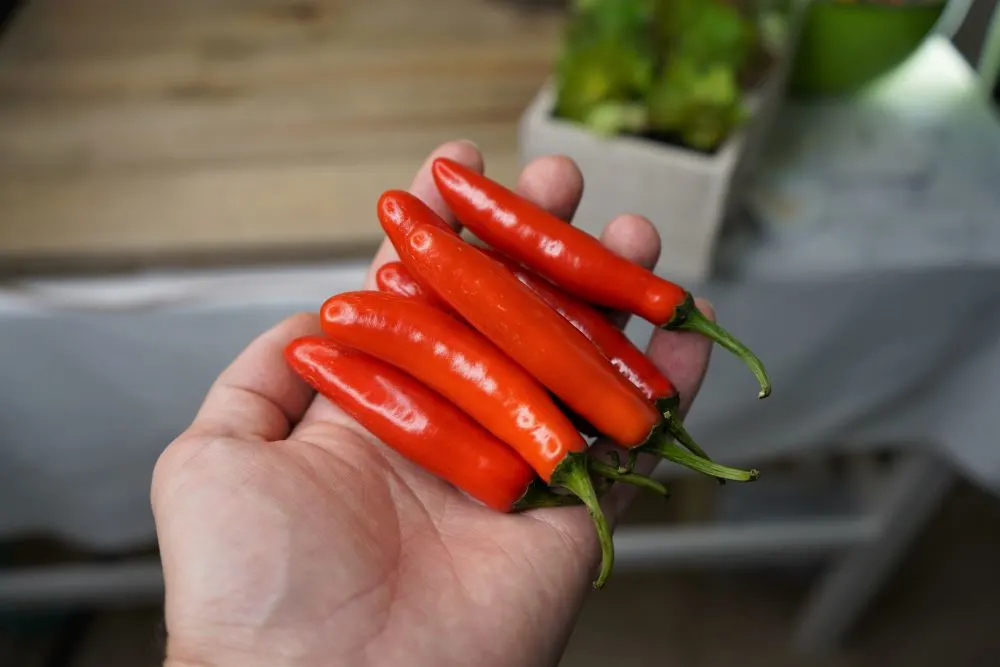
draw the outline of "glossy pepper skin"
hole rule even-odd
[[[743,470],[716,464],[688,433],[680,418],[679,407],[679,395],[673,384],[627,336],[602,314],[529,270],[492,249],[486,248],[483,252],[504,266],[552,308],[585,335],[616,369],[636,387],[647,399],[655,404],[663,419],[663,425],[669,438],[654,437],[633,450],[652,454],[722,480],[745,481],[757,480],[759,473],[755,470]],[[671,442],[670,437],[689,450],[690,454],[682,451]]]
[[[402,255],[404,263],[470,324],[598,430],[619,444],[630,447],[646,442],[659,426],[659,416],[652,404],[610,365],[590,341],[505,268],[472,245],[428,225],[418,224],[409,236],[409,245]]]
[[[439,158],[433,163],[432,172],[438,190],[456,217],[480,239],[571,293],[593,303],[638,315],[658,326],[669,329],[691,330],[707,336],[743,359],[760,382],[759,398],[770,395],[770,381],[761,361],[746,347],[696,308],[692,295],[681,287],[613,253],[592,236],[574,227],[487,177],[446,158]]]
[[[656,401],[662,398],[676,396],[677,392],[671,382],[642,351],[631,342],[626,335],[601,313],[586,303],[563,290],[544,278],[493,249],[483,249],[485,254],[502,264],[554,310],[566,319],[592,342],[615,368],[633,384],[648,400]]]
[[[307,336],[292,341],[285,349],[286,360],[296,373],[319,393],[337,405],[374,436],[409,460],[495,510],[504,512],[563,503],[560,496],[540,489],[533,469],[512,449],[486,431],[460,410],[431,389],[394,367],[363,353],[339,345],[320,336]]]
[[[384,264],[376,272],[375,279],[376,285],[380,291],[423,302],[450,311],[450,308],[432,293],[420,285],[400,261],[392,261]]]
[[[549,481],[556,466],[568,453],[585,451],[586,445],[567,418],[556,408],[542,386],[494,345],[464,324],[427,305],[397,296],[375,292],[348,292],[331,297],[321,307],[321,325],[324,333],[336,342],[374,356],[403,370],[450,400],[493,434],[516,449],[545,481]]]
[[[655,404],[669,433],[695,454],[707,458],[707,454],[694,441],[684,428],[679,416],[679,395],[673,384],[640,349],[635,346],[628,337],[601,313],[528,269],[492,249],[483,249],[484,253],[504,266],[548,305],[581,332],[619,372],[626,379],[649,401]]]
[[[434,307],[398,296],[371,291],[345,293],[329,298],[320,310],[322,331],[334,341],[373,356],[402,370],[449,400],[488,431],[514,449],[545,482],[565,487],[582,500],[595,522],[603,552],[602,569],[594,586],[601,588],[610,574],[614,556],[611,533],[589,476],[585,442],[569,420],[556,406],[539,383],[494,345],[468,326]]]

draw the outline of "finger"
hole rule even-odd
[[[458,228],[458,223],[440,195],[434,183],[431,168],[434,160],[440,157],[449,158],[481,174],[484,168],[482,155],[475,144],[466,140],[458,140],[443,144],[431,152],[418,171],[408,190],[420,199],[452,226]],[[388,262],[398,259],[398,255],[388,239],[384,239],[372,262],[364,285],[364,289],[375,289],[374,276],[379,267]]]
[[[566,221],[571,221],[582,197],[584,184],[582,174],[574,161],[564,156],[543,156],[532,161],[521,172],[516,187],[516,192],[557,217]]]
[[[604,229],[600,237],[601,242],[613,253],[651,270],[659,259],[661,245],[659,233],[648,219],[640,215],[623,214],[612,220]],[[629,313],[615,312],[611,318],[619,328],[624,328],[629,318]]]
[[[300,336],[318,333],[320,329],[316,313],[300,313],[283,321],[253,341],[218,378],[209,390],[200,409],[188,430],[189,434],[213,437],[228,437],[269,442],[285,438],[304,413],[314,395],[306,383],[300,380],[284,359],[284,348],[292,340]]]
[[[680,411],[685,415],[699,390],[707,370],[713,346],[712,341],[701,335],[693,332],[669,331],[657,328],[654,332],[647,348],[647,354],[663,373],[672,381],[680,396]],[[696,299],[696,305],[707,317],[714,320],[714,311],[710,303],[703,299]]]

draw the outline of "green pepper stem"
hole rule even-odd
[[[557,493],[541,480],[536,478],[527,488],[522,496],[515,503],[512,510],[518,512],[547,507],[559,507],[579,505],[581,501],[574,495]]]
[[[604,514],[589,475],[588,462],[589,458],[586,452],[574,452],[567,455],[552,474],[551,483],[565,488],[578,497],[587,508],[595,525],[602,554],[602,561],[598,576],[593,583],[594,588],[599,589],[604,586],[614,567],[614,544],[610,526]]]
[[[704,474],[721,479],[744,482],[754,481],[759,478],[759,472],[755,469],[743,470],[721,465],[687,451],[665,438],[661,438],[642,445],[643,451],[655,454],[665,459]]]
[[[608,479],[637,487],[657,494],[665,497],[669,497],[669,492],[665,485],[647,476],[632,472],[627,471],[623,472],[620,467],[607,464],[597,460],[592,460],[590,464],[591,470],[597,474]]]
[[[675,395],[657,400],[657,407],[663,418],[663,424],[666,431],[671,437],[694,454],[708,460],[712,460],[710,456],[695,442],[686,429],[679,415],[679,398]]]
[[[665,419],[666,432],[672,437],[681,445],[687,449],[693,454],[704,459],[711,461],[711,457],[695,442],[681,422],[676,417],[672,416]]]
[[[668,323],[664,328],[696,332],[711,339],[743,360],[759,382],[760,386],[758,398],[762,399],[768,397],[771,392],[771,383],[767,372],[762,362],[755,354],[723,328],[700,312],[692,301],[687,312],[677,318],[679,321]]]

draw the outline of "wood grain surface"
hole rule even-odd
[[[225,261],[235,257],[273,259],[371,251],[381,238],[373,207],[383,189],[406,186],[426,153],[451,138],[471,138],[483,148],[491,175],[510,183],[517,171],[516,128],[518,117],[548,74],[558,43],[562,15],[492,0],[30,0],[0,41],[0,265],[58,268],[152,262]]]

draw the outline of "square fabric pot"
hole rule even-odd
[[[551,81],[542,88],[521,118],[519,129],[519,150],[522,164],[542,155],[557,154],[569,156],[577,162],[584,176],[584,195],[573,223],[594,235],[599,235],[604,226],[618,214],[631,213],[647,216],[658,229],[662,238],[662,254],[655,271],[674,279],[691,282],[702,281],[709,276],[716,239],[724,217],[738,202],[741,185],[783,97],[789,58],[783,57],[776,62],[771,71],[749,100],[751,119],[712,155],[645,139],[624,136],[599,137],[580,125],[551,117],[555,94]]]

